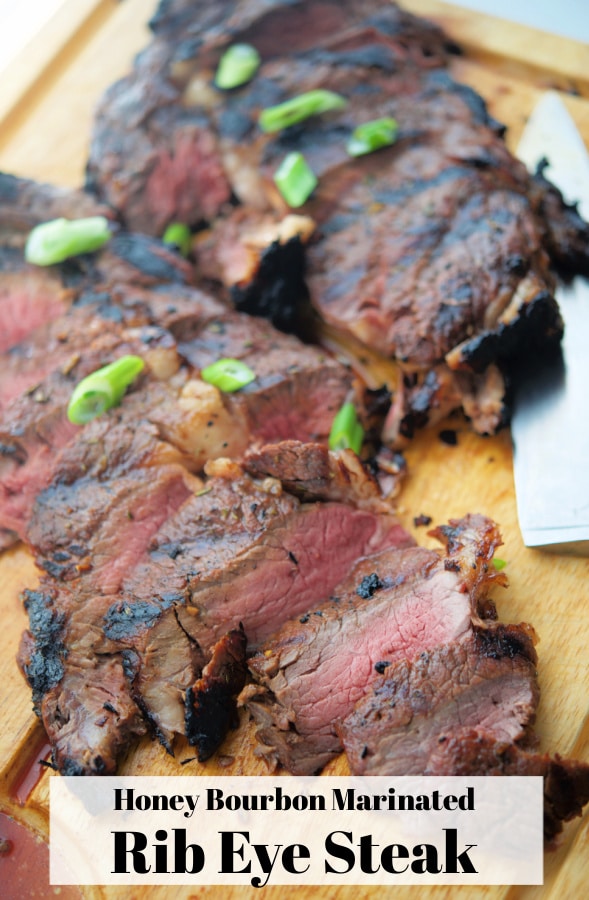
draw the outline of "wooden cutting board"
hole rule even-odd
[[[399,500],[399,517],[422,543],[431,543],[424,530],[413,527],[413,517],[421,513],[431,516],[434,525],[471,511],[485,513],[500,522],[505,546],[500,550],[511,585],[494,595],[503,621],[531,621],[539,635],[539,676],[543,694],[537,723],[543,749],[589,761],[589,610],[586,603],[589,560],[552,556],[523,547],[516,519],[510,437],[508,431],[489,439],[472,434],[460,416],[445,424],[457,432],[457,447],[442,443],[438,427],[418,437],[407,453],[410,474]],[[128,69],[133,56],[149,39],[145,24],[156,0],[66,0],[65,6],[2,77],[0,93],[0,170],[75,187],[81,184],[94,104],[104,89]],[[452,64],[455,76],[476,88],[485,97],[494,116],[508,125],[508,144],[514,149],[532,107],[545,88],[559,88],[585,139],[589,144],[589,47],[433,0],[404,0],[405,8],[437,20],[466,52]],[[36,583],[35,569],[26,551],[19,548],[0,556],[0,811],[47,839],[49,773],[36,763],[43,751],[43,731],[31,711],[30,693],[16,667],[15,654],[26,619],[18,596],[21,590]],[[421,888],[420,896],[437,900],[452,896],[498,900],[566,900],[585,896],[589,869],[589,815],[568,825],[560,850],[546,857],[544,887]],[[129,774],[266,774],[265,766],[254,756],[252,727],[247,722],[225,742],[221,756],[204,766],[193,763],[180,769],[178,762],[192,756],[189,746],[178,744],[176,761],[167,756],[159,745],[146,740],[129,754],[121,770]],[[382,898],[387,888],[267,888],[266,897]],[[141,888],[142,898],[220,897],[221,888]],[[86,889],[84,896],[115,898],[140,896],[126,888]],[[52,897],[44,861],[35,896]],[[254,888],[223,889],[223,898],[254,896]],[[336,760],[328,769],[329,774],[346,774],[345,760]],[[11,859],[0,857],[0,895],[7,867]],[[395,888],[400,900],[416,889]],[[7,820],[0,815],[0,838]],[[30,868],[30,858],[18,864]]]

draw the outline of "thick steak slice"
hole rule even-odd
[[[351,769],[356,774],[377,775],[408,775],[429,773],[429,759],[438,752],[439,746],[462,728],[479,728],[498,741],[509,743],[523,740],[534,720],[539,697],[535,666],[537,660],[529,627],[494,625],[484,629],[475,627],[451,643],[442,644],[422,653],[418,658],[390,664],[388,660],[381,662],[382,678],[375,681],[370,691],[338,728]]]
[[[377,513],[349,503],[302,503],[284,490],[277,479],[264,479],[259,483],[245,475],[237,464],[221,460],[206,469],[217,474],[159,530],[150,547],[150,560],[128,575],[123,589],[139,599],[152,595],[151,579],[161,580],[189,595],[186,607],[177,611],[185,630],[194,636],[202,647],[208,647],[228,629],[243,623],[251,646],[263,640],[290,616],[305,610],[319,598],[326,598],[358,557],[389,547],[410,546],[413,542],[390,511]]]
[[[60,217],[73,218],[97,215],[113,216],[112,212],[89,193],[56,187],[0,172],[0,352],[20,343],[32,332],[63,314],[77,294],[73,272],[68,266],[38,267],[25,263],[23,253],[26,239],[33,227],[47,220]]]
[[[427,49],[427,57],[437,63],[445,58],[449,43],[439,28],[400,9],[396,5],[385,6],[378,0],[347,0],[341,4],[333,0],[323,0],[319,3],[302,0],[273,0],[269,3],[252,0],[217,0],[195,14],[194,5],[190,0],[162,0],[149,25],[157,38],[174,44],[184,39],[179,58],[192,58],[196,47],[203,46],[206,50],[225,46],[239,40],[255,41],[264,59],[282,55],[284,47],[278,38],[280,34],[289,34],[289,50],[294,54],[318,44],[328,43],[337,33],[360,27],[367,30],[372,29],[377,36],[386,35],[393,44],[396,38],[399,51],[407,57],[411,55],[413,40],[419,40]]]
[[[39,223],[61,217],[72,219],[100,215],[113,218],[113,212],[107,205],[96,202],[96,197],[89,192],[60,187],[0,172],[0,243],[23,246],[29,232]]]
[[[454,641],[470,631],[472,620],[493,611],[486,604],[486,593],[495,578],[488,565],[499,538],[494,524],[476,515],[452,524],[446,532],[448,557],[423,548],[384,551],[361,560],[335,589],[329,602],[308,607],[304,615],[294,618],[268,640],[250,660],[250,670],[257,684],[245,689],[243,698],[259,725],[257,734],[265,754],[296,774],[316,772],[342,749],[334,724],[351,713],[356,702],[370,689],[384,663],[414,658],[443,641]]]

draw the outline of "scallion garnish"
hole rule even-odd
[[[342,406],[334,418],[329,437],[328,442],[329,449],[333,451],[344,449],[352,449],[358,454],[360,453],[364,437],[364,429],[358,420],[356,410],[352,402],[346,402]]]
[[[112,237],[108,220],[102,215],[74,220],[60,218],[43,223],[33,228],[28,237],[25,248],[24,255],[27,262],[40,266],[46,266],[61,262],[71,257],[98,250]]]
[[[163,243],[176,249],[185,257],[189,254],[191,247],[191,243],[192,239],[190,230],[187,225],[180,223],[171,223],[166,229],[162,238]]]
[[[265,109],[259,114],[259,124],[262,130],[268,133],[280,131],[311,116],[320,114],[327,111],[339,109],[347,106],[347,101],[341,96],[328,90],[318,89],[301,94],[282,103]]]
[[[371,153],[381,148],[392,145],[395,141],[398,129],[396,119],[385,117],[364,123],[355,129],[348,142],[347,149],[348,154],[355,157]]]
[[[496,558],[493,558],[493,564],[496,571],[500,571],[506,567],[507,563],[505,560],[498,558],[494,557]]]
[[[255,374],[246,364],[239,360],[230,358],[223,358],[204,368],[201,372],[201,378],[205,381],[215,386],[224,392],[234,392],[242,388],[252,382],[256,378]]]
[[[68,419],[75,424],[85,424],[120,403],[127,388],[144,368],[144,362],[139,356],[127,355],[87,376],[74,389],[67,410]]]
[[[259,67],[261,59],[257,49],[249,44],[241,43],[233,45],[227,49],[220,59],[215,77],[215,84],[219,89],[228,90],[246,84],[254,77]]]
[[[297,208],[304,204],[318,184],[316,176],[300,152],[291,152],[285,158],[275,173],[274,180],[282,196],[291,208]]]

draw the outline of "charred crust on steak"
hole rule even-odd
[[[133,638],[139,631],[151,629],[155,622],[161,615],[163,610],[172,604],[161,604],[151,601],[135,601],[131,604],[123,600],[111,605],[104,619],[104,633],[109,639],[119,641]]]
[[[60,682],[64,672],[64,660],[68,653],[63,640],[64,636],[65,615],[55,609],[55,595],[51,590],[27,590],[23,593],[24,605],[29,617],[29,629],[26,633],[19,657],[19,661],[28,682],[32,689],[34,710],[39,716],[43,697]]]
[[[309,337],[309,292],[304,278],[305,268],[305,255],[303,243],[297,235],[283,243],[275,240],[263,253],[253,281],[245,287],[235,286],[231,289],[231,298],[236,310],[268,319],[274,326],[283,331],[298,334],[301,338]]]
[[[236,726],[238,721],[235,697],[244,686],[247,672],[246,659],[247,640],[242,624],[238,629],[234,629],[223,637],[214,647],[210,661],[203,670],[201,678],[187,689],[185,699],[185,732],[190,744],[196,747],[199,762],[203,762],[210,758],[217,750],[229,729]]]
[[[505,657],[512,659],[519,657],[527,657],[535,666],[537,662],[537,654],[535,648],[535,635],[530,626],[506,626],[494,629],[475,628],[474,632],[477,649],[483,656],[498,659]]]
[[[363,599],[370,599],[376,592],[384,587],[384,584],[381,580],[376,572],[370,574],[363,577],[355,592]]]

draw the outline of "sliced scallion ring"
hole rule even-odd
[[[219,62],[214,82],[217,87],[224,90],[229,90],[246,84],[254,77],[260,65],[261,60],[259,52],[251,44],[239,43],[229,47],[222,56]]]
[[[71,257],[98,250],[112,237],[109,222],[104,216],[95,216],[71,221],[64,218],[55,219],[41,224],[32,229],[26,242],[24,255],[27,262],[40,266],[49,266],[63,261]]]
[[[345,402],[335,416],[332,425],[328,441],[329,449],[333,451],[344,449],[351,449],[359,455],[364,438],[364,430],[358,419],[355,407],[352,402]]]
[[[68,419],[74,424],[85,424],[121,402],[126,390],[144,368],[144,362],[139,356],[127,355],[87,376],[75,387],[67,409]]]
[[[190,230],[187,225],[180,223],[171,223],[166,229],[162,238],[163,243],[177,249],[185,258],[190,252],[192,239]]]
[[[224,392],[234,392],[244,387],[250,383],[255,379],[256,375],[246,364],[239,360],[230,358],[223,358],[204,368],[201,372],[201,379],[215,386]]]
[[[292,98],[280,104],[264,109],[259,116],[259,126],[265,132],[270,133],[279,131],[315,115],[332,110],[341,109],[347,105],[345,98],[333,92],[321,89],[316,89]]]
[[[291,208],[297,208],[304,204],[318,184],[317,178],[302,154],[298,152],[291,152],[284,159],[274,175],[274,180],[282,196]]]
[[[348,154],[355,157],[368,154],[384,147],[392,145],[395,141],[398,129],[398,125],[395,119],[388,117],[385,117],[361,124],[353,132],[346,147]]]

